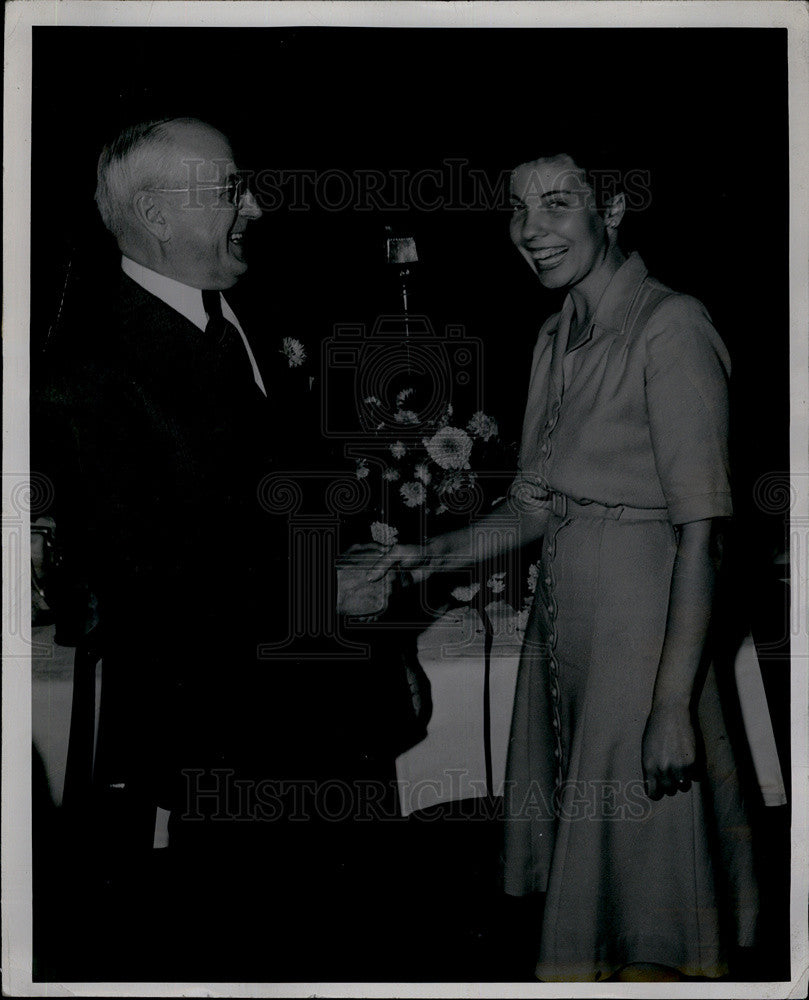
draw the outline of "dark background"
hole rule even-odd
[[[200,116],[231,136],[239,165],[249,169],[436,170],[449,158],[463,159],[492,179],[541,150],[575,148],[614,150],[620,165],[651,172],[651,196],[644,210],[629,213],[623,228],[625,249],[638,249],[655,277],[704,301],[733,356],[733,439],[737,512],[754,517],[767,556],[783,544],[780,521],[752,509],[752,488],[759,475],[788,469],[788,168],[786,31],[778,29],[497,30],[359,29],[99,29],[34,28],[32,338],[34,361],[52,333],[67,273],[101,283],[118,256],[94,208],[95,165],[101,145],[126,122],[175,114]],[[310,193],[308,210],[290,211],[288,197],[252,230],[249,283],[286,304],[299,338],[316,344],[339,322],[372,322],[380,312],[397,311],[398,299],[384,257],[385,224],[416,237],[420,261],[411,303],[441,332],[446,323],[460,324],[485,346],[484,401],[514,439],[518,434],[530,355],[538,326],[559,301],[541,288],[509,243],[507,202],[498,209],[365,211],[319,207]]]
[[[623,228],[625,250],[638,249],[653,276],[704,301],[732,356],[732,452],[736,511],[735,600],[744,624],[754,623],[783,760],[787,764],[789,735],[784,596],[772,559],[786,547],[784,509],[764,508],[754,500],[755,485],[764,475],[788,471],[788,162],[786,30],[774,29],[196,29],[74,28],[34,28],[32,212],[32,370],[35,383],[46,353],[60,346],[57,317],[76,287],[101,287],[118,266],[117,250],[98,219],[93,200],[96,161],[102,145],[125,124],[147,118],[189,114],[213,123],[231,138],[240,166],[250,169],[426,170],[455,157],[492,178],[542,151],[613,148],[621,166],[651,171],[651,198],[643,211],[630,213]],[[413,282],[413,309],[427,314],[439,334],[450,323],[483,342],[482,401],[509,439],[518,439],[535,331],[560,301],[541,287],[508,241],[508,203],[463,211],[410,206],[399,212],[328,210],[310,198],[307,211],[271,207],[253,228],[247,289],[283,302],[290,334],[317,348],[337,323],[373,323],[381,313],[399,311],[396,287],[384,258],[385,225],[416,237],[420,260]],[[783,828],[767,830],[777,851],[785,849]],[[786,868],[775,871],[783,892]]]

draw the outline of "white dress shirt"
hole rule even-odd
[[[122,269],[132,280],[186,318],[203,332],[207,327],[207,315],[203,306],[201,290],[186,285],[176,280],[156,272],[132,260],[124,255],[122,259]],[[249,343],[234,312],[220,293],[223,317],[234,325],[240,335],[252,368],[256,384],[263,394],[267,394],[262,378]]]

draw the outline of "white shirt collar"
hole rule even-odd
[[[142,265],[123,255],[121,265],[124,272],[135,282],[185,317],[201,330],[205,330],[207,323],[206,313],[203,307],[201,290],[191,287]]]
[[[208,318],[202,303],[202,293],[200,289],[194,288],[139,264],[122,254],[121,268],[132,280],[186,318],[200,330],[205,331]],[[263,380],[248,340],[234,312],[220,292],[223,316],[236,327],[244,345],[253,373],[255,382],[263,394],[267,395]]]

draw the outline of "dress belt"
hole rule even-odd
[[[552,490],[548,496],[551,507],[551,512],[556,516],[564,519],[570,516],[577,517],[581,516],[626,521],[670,521],[668,507],[656,508],[641,508],[624,505],[609,506],[588,500],[578,501],[564,494]]]

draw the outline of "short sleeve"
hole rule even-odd
[[[659,305],[646,324],[646,394],[651,436],[656,467],[673,524],[716,517],[728,516],[732,513],[728,453],[728,382],[730,367],[727,351],[702,304],[689,296],[671,295]]]

